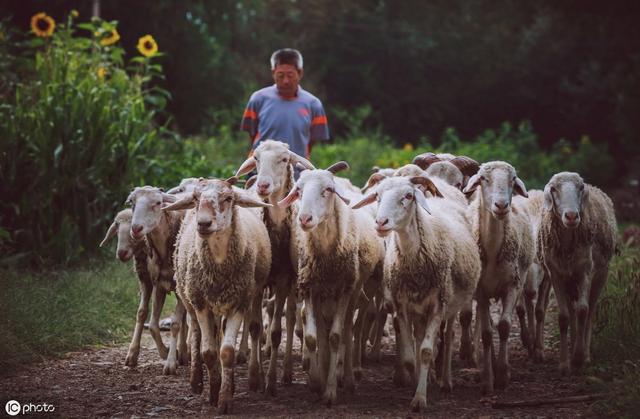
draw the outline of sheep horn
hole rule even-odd
[[[225,182],[232,186],[236,184],[238,180],[238,177],[234,176],[231,177],[225,180]]]
[[[333,164],[329,167],[326,170],[334,174],[338,172],[343,170],[347,170],[350,168],[347,162],[343,161],[340,161]]]
[[[412,164],[419,166],[422,170],[426,170],[430,165],[441,160],[437,155],[431,152],[427,152],[417,156],[413,159]]]
[[[410,178],[410,182],[414,184],[418,184],[423,186],[427,190],[432,193],[432,195],[440,197],[444,197],[432,181],[428,178],[421,176],[418,176]]]
[[[245,182],[244,189],[249,189],[257,180],[257,175],[253,175]]]
[[[466,156],[459,156],[449,161],[453,164],[460,170],[462,174],[469,177],[475,175],[478,171],[480,167],[478,162]]]

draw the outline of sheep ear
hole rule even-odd
[[[528,198],[529,197],[525,186],[523,181],[519,178],[517,177],[515,178],[514,189],[514,193],[522,196],[526,198]]]
[[[329,167],[326,170],[330,172],[335,175],[337,172],[345,170],[349,170],[350,168],[347,162],[345,161],[340,161],[333,164]]]
[[[314,170],[315,168],[312,163],[308,160],[302,157],[291,151],[289,151],[290,161],[295,167],[295,163],[299,163],[307,169]]]
[[[233,176],[231,177],[226,179],[225,182],[229,184],[231,186],[235,185],[238,181],[239,180],[237,176]]]
[[[244,161],[237,171],[235,175],[237,177],[241,176],[248,173],[253,170],[256,166],[256,162],[255,157],[251,156]]]
[[[415,157],[411,163],[419,167],[423,170],[425,170],[432,164],[436,162],[441,161],[441,159],[431,152],[426,152]]]
[[[469,180],[466,187],[464,188],[463,192],[464,194],[468,194],[476,190],[479,185],[480,185],[481,181],[481,175],[479,174],[474,174]]]
[[[553,209],[554,205],[554,200],[551,191],[551,186],[547,184],[544,189],[544,200],[543,209],[546,211],[550,211]]]
[[[163,200],[162,198],[163,203],[173,203],[177,201],[178,199],[176,196],[168,193],[164,193],[163,191],[162,196]]]
[[[118,224],[114,221],[110,226],[104,238],[100,244],[99,247],[103,247],[110,239],[114,237],[117,232],[118,228]]]
[[[376,200],[378,195],[377,192],[373,192],[364,198],[353,206],[352,205],[352,209],[358,209],[363,207],[372,203]]]
[[[385,178],[385,176],[379,173],[373,173],[369,178],[365,187],[361,189],[363,193],[364,192],[374,186]]]
[[[416,190],[414,194],[416,201],[427,213],[431,215],[431,211],[427,202],[427,200],[423,192],[419,187],[418,190]]]
[[[435,197],[444,197],[435,185],[429,178],[422,176],[416,176],[411,178],[410,177],[410,182],[417,186],[424,193],[428,191]]]
[[[234,191],[234,204],[238,206],[247,208],[264,207],[272,207],[273,205],[261,201],[253,198],[244,193],[240,192]]]
[[[168,194],[174,195],[185,191],[183,186],[177,186],[168,190],[167,193]]]
[[[350,201],[347,197],[346,199],[344,192],[341,188],[341,187],[336,184],[335,186],[334,184],[334,191],[335,195],[339,197],[346,205],[350,205]]]
[[[287,196],[276,204],[280,207],[288,207],[294,203],[299,197],[300,195],[297,186],[294,186]]]
[[[257,175],[252,175],[245,183],[244,188],[245,190],[251,188],[251,187],[257,180]]]
[[[162,208],[165,211],[174,211],[181,210],[190,209],[195,207],[195,197],[193,193],[189,196],[185,197],[180,200]]]

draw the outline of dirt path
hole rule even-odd
[[[27,366],[10,376],[0,379],[1,408],[12,398],[22,403],[52,403],[56,409],[54,415],[62,417],[209,417],[217,415],[217,409],[209,406],[205,395],[192,395],[188,387],[188,368],[180,367],[177,376],[165,377],[153,342],[145,331],[138,368],[130,369],[124,366],[127,346],[92,349],[70,353],[64,358]],[[512,374],[511,384],[506,391],[498,392],[491,398],[484,398],[481,393],[477,370],[465,369],[454,355],[454,392],[450,395],[440,394],[436,385],[429,385],[429,417],[577,417],[589,415],[589,405],[584,402],[535,408],[507,409],[496,410],[490,407],[491,400],[512,400],[584,394],[590,392],[583,376],[561,377],[557,372],[557,349],[552,341],[547,345],[547,362],[537,365],[528,360],[519,340],[519,326],[515,316],[510,342]],[[393,347],[391,339],[386,338],[383,352],[384,356],[381,364],[366,364],[362,381],[353,396],[339,395],[339,403],[332,408],[326,408],[306,387],[306,375],[301,371],[299,354],[294,360],[294,383],[290,386],[279,386],[278,398],[272,399],[262,394],[248,393],[246,364],[238,368],[234,409],[237,417],[287,416],[328,417],[413,417],[408,408],[413,394],[412,389],[395,388],[391,379],[393,367]],[[555,314],[548,315],[547,334],[555,327]]]

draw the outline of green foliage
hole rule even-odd
[[[129,264],[125,264],[112,260],[106,261],[95,259],[90,264],[72,269],[35,273],[27,271],[0,271],[0,323],[4,335],[0,342],[0,371],[7,372],[6,368],[94,344],[122,343],[130,339],[134,324],[139,300],[138,293],[138,282]],[[165,304],[165,313],[170,312],[176,305],[172,296]]]
[[[19,82],[7,89],[0,110],[0,181],[4,186],[3,200],[0,204],[2,228],[10,232],[14,257],[22,255],[30,259],[68,261],[94,248],[103,231],[103,226],[110,213],[120,204],[139,168],[144,171],[151,152],[162,139],[161,131],[154,127],[154,117],[164,106],[168,94],[150,82],[161,75],[161,68],[149,58],[138,57],[132,60],[129,71],[124,68],[123,51],[118,45],[101,45],[102,34],[115,30],[116,22],[95,21],[76,25],[70,15],[66,23],[59,24],[51,38],[35,38],[31,36],[21,43],[24,56],[21,63],[28,73],[21,74]]]

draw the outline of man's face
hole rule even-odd
[[[298,70],[294,65],[288,64],[279,64],[272,72],[273,78],[280,95],[286,97],[294,97],[297,91],[301,79],[303,75],[303,70]]]

